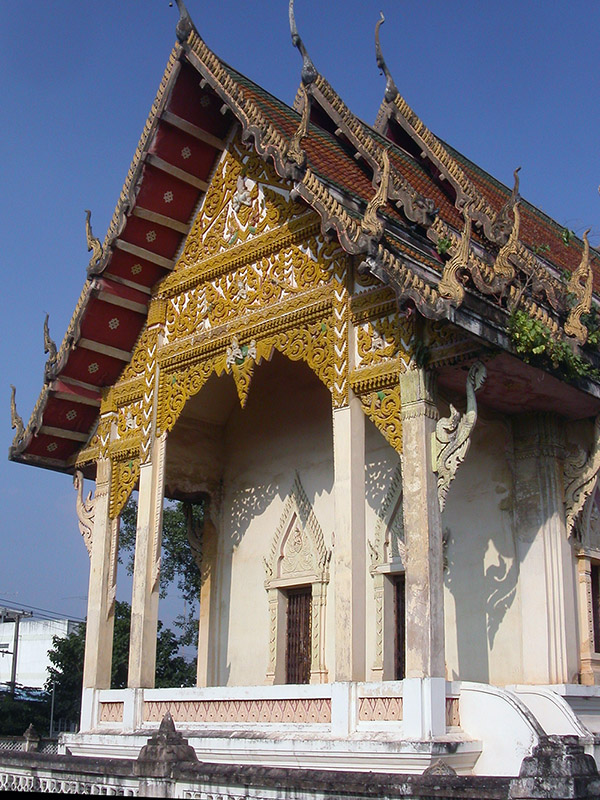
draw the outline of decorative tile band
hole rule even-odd
[[[401,721],[403,718],[403,699],[400,697],[363,697],[359,699],[359,721]]]
[[[175,723],[180,722],[207,723],[286,723],[325,724],[331,722],[331,699],[315,698],[303,699],[269,700],[248,700],[148,701],[144,702],[143,715],[144,722],[160,722],[167,711],[171,714]]]
[[[99,722],[118,722],[123,723],[123,716],[124,702],[100,702],[99,707]]]

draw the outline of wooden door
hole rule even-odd
[[[310,683],[311,657],[311,585],[288,591],[287,628],[286,669],[286,684],[306,684]]]

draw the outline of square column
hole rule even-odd
[[[519,415],[513,419],[515,496],[515,525],[520,572],[520,584],[522,616],[523,683],[577,683],[578,663],[575,563],[574,555],[566,532],[564,502],[564,430],[557,416],[547,413]]]
[[[333,542],[335,623],[335,663],[333,674],[333,681],[352,681],[365,680],[365,636],[366,556],[365,533],[365,442],[364,415],[358,399],[352,395],[348,406],[333,409],[334,489],[335,537]]]
[[[161,544],[166,448],[166,433],[153,442],[151,459],[140,467],[137,527],[133,578],[128,686],[132,688],[154,688],[155,679]]]
[[[105,458],[97,461],[96,486],[94,500],[94,523],[92,536],[85,649],[83,677],[83,689],[110,689],[111,677],[114,621],[113,564],[114,546],[118,532],[118,520],[110,520],[109,513],[111,463],[109,459]]]
[[[445,678],[444,608],[443,587],[443,551],[441,515],[437,491],[437,483],[432,461],[432,440],[438,415],[435,399],[435,375],[418,367],[400,375],[403,448],[402,463],[403,487],[403,510],[406,553],[405,575],[406,585],[406,678]]]

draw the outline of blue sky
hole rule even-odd
[[[49,311],[51,335],[60,343],[82,287],[89,258],[85,245],[84,209],[91,208],[95,235],[103,238],[174,40],[177,12],[164,0],[19,0],[0,4],[0,128],[3,144],[0,228],[3,301],[1,352],[5,416],[0,431],[0,451],[6,453],[12,438],[9,417],[9,383],[16,383],[18,408],[26,422],[41,389],[44,360],[42,330],[45,313]],[[387,63],[403,96],[433,131],[503,182],[511,184],[513,168],[521,165],[521,195],[579,234],[591,225],[593,245],[600,244],[600,200],[598,31],[600,27],[600,4],[595,0],[524,0],[507,2],[430,0],[296,0],[297,25],[315,64],[356,114],[372,123],[385,87],[374,61],[373,30],[381,8],[387,17],[380,34]],[[88,573],[88,556],[77,529],[74,492],[70,477],[8,462],[0,458],[1,543],[0,598],[16,606],[28,604],[80,617],[85,615]],[[290,44],[286,0],[221,0],[220,4],[188,0],[189,11],[206,42],[220,57],[290,104],[299,82],[300,57]]]

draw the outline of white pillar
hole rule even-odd
[[[128,686],[134,688],[154,688],[155,679],[160,563],[166,443],[166,433],[154,440],[151,459],[140,467],[137,526],[132,596]]]
[[[577,645],[575,559],[566,533],[564,503],[563,461],[564,457],[564,430],[558,418],[551,413],[522,414],[513,419],[515,466],[515,521],[519,562],[522,617],[523,683],[568,683],[576,681],[579,669]]]
[[[334,681],[365,680],[365,624],[366,564],[365,541],[365,447],[364,416],[358,399],[352,396],[347,406],[333,410],[334,485],[335,537],[333,549],[334,569],[335,637],[335,664],[333,672]]]
[[[114,605],[111,590],[112,577],[111,560],[111,546],[113,538],[117,533],[118,520],[110,520],[109,513],[111,463],[108,458],[98,460],[97,464],[94,517],[91,552],[83,680],[83,689],[110,689],[112,660],[114,617]]]
[[[402,464],[403,486],[403,510],[406,553],[405,573],[406,599],[406,677],[403,684],[404,732],[408,738],[427,739],[445,734],[445,660],[443,582],[443,552],[441,516],[437,492],[437,483],[432,461],[432,439],[438,415],[435,399],[435,375],[421,367],[400,374],[403,449]]]

